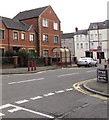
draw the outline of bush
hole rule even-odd
[[[20,66],[25,67],[26,67],[29,59],[29,55],[27,51],[23,49],[24,50],[22,50],[18,52],[19,62]]]
[[[10,51],[6,51],[5,54],[6,57],[11,57],[16,55],[16,52],[12,50],[8,50]]]

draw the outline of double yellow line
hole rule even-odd
[[[90,92],[84,89],[82,89],[81,85],[87,82],[93,81],[97,79],[95,78],[93,79],[91,79],[80,82],[78,82],[74,84],[73,85],[74,88],[78,91],[88,95],[91,96],[99,98],[103,100],[105,100],[109,101],[109,97],[108,99],[107,97],[96,94]]]

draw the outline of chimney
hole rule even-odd
[[[75,31],[76,32],[78,32],[78,28],[76,26]]]

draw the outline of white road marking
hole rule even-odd
[[[50,115],[45,114],[40,112],[38,112],[28,109],[21,107],[13,105],[10,105],[18,109],[20,109],[31,113],[43,116],[48,118],[52,118],[53,120],[54,117]]]
[[[6,114],[0,113],[0,117],[4,116]]]
[[[45,78],[40,78],[38,79],[33,79],[21,81],[15,82],[11,82],[7,84],[11,85],[16,84],[29,82],[42,80]]]
[[[12,104],[8,104],[0,106],[0,110],[6,108],[10,107],[11,105]]]
[[[44,94],[45,97],[55,95],[55,93],[47,93],[49,94]]]
[[[72,88],[68,88],[70,89],[66,89],[66,91],[72,91],[74,89]]]
[[[55,93],[62,93],[66,91],[63,90],[59,90],[61,91],[55,91]]]
[[[8,112],[13,113],[17,111],[22,110],[20,107],[15,107],[17,108],[14,108],[10,110],[8,110]]]
[[[29,98],[32,100],[37,100],[43,98],[42,96],[36,96],[38,97]]]
[[[92,70],[94,71],[86,71],[90,73],[91,72],[95,72],[97,70]]]
[[[23,100],[21,100],[14,103],[20,104],[25,103],[30,101],[25,99]]]
[[[62,77],[67,76],[76,75],[80,73],[70,73],[72,74],[66,74],[56,76],[58,77]]]

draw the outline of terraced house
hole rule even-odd
[[[54,57],[53,49],[55,48],[59,48],[60,46],[61,35],[60,28],[60,21],[56,14],[52,8],[51,6],[46,6],[44,7],[38,8],[21,12],[16,15],[13,19],[2,17],[1,17],[0,21],[2,25],[0,27],[0,33],[2,37],[2,39],[1,37],[2,42],[0,46],[0,50],[2,50],[2,54],[4,54],[4,52],[10,49],[18,51],[19,49],[23,48],[29,51],[34,51],[36,50],[38,56],[50,57]]]

